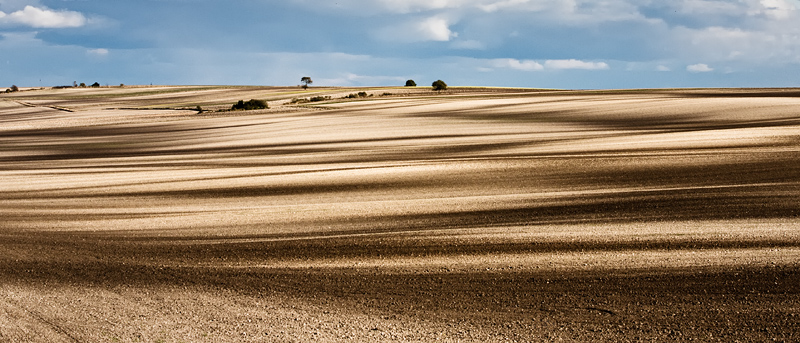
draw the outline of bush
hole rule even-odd
[[[329,96],[314,96],[316,97],[306,98],[293,98],[291,101],[292,104],[299,104],[311,102],[316,102],[329,100],[332,98]],[[351,96],[346,96],[349,97]]]
[[[232,106],[231,110],[248,110],[265,109],[269,108],[267,101],[261,100],[252,99],[244,103],[244,101],[240,99],[237,103]]]
[[[438,91],[446,90],[447,89],[447,85],[444,81],[440,80],[439,80],[432,82],[432,86],[433,90]]]
[[[308,99],[309,102],[316,102],[329,100],[332,98],[329,96],[316,96]]]
[[[99,88],[100,86],[101,85],[97,82],[94,83],[90,86],[94,88]]]
[[[12,85],[10,89],[11,92],[18,92],[19,90],[19,89],[16,85]]]
[[[415,87],[417,86],[414,80],[410,79],[406,81],[405,86],[406,87]]]
[[[362,91],[363,92],[359,92],[358,95],[360,97],[367,97],[368,95],[367,93]]]
[[[86,84],[82,82],[83,83],[80,83],[79,87],[84,88],[88,86]]]

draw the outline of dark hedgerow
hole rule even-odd
[[[231,110],[248,110],[265,109],[269,108],[267,102],[263,100],[252,99],[246,102],[242,100],[232,106]]]

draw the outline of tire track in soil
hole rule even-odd
[[[32,322],[43,324],[42,326],[46,328],[55,335],[63,338],[63,341],[74,342],[82,342],[68,332],[66,329],[50,320],[49,320],[39,313],[26,307],[7,297],[0,298],[0,308],[4,309],[7,313],[13,311],[20,313],[20,317],[29,317]],[[55,341],[52,336],[44,334],[49,341]],[[4,337],[3,336],[2,332],[0,332],[0,338]],[[37,327],[37,333],[41,333]]]

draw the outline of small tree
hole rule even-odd
[[[440,80],[439,80],[432,82],[432,86],[433,90],[438,91],[446,90],[447,89],[447,85],[444,81]]]
[[[405,86],[406,87],[416,87],[417,85],[414,80],[410,79],[406,81]]]
[[[309,85],[313,83],[313,80],[309,77],[306,76],[301,78],[301,82],[303,85],[303,89],[307,89]]]
[[[83,88],[87,87],[85,83],[83,82],[82,81],[79,85],[79,87]]]
[[[100,86],[101,85],[97,82],[94,83],[90,86],[94,88],[99,88]]]
[[[19,90],[18,86],[14,85],[12,85],[10,89],[12,93],[13,92],[18,92]]]

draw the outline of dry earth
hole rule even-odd
[[[366,89],[374,97],[291,106],[289,99],[324,94],[336,98],[362,90],[247,87],[130,87],[93,89],[33,90],[0,96],[0,342],[463,341],[800,341],[800,91],[776,89],[575,92],[468,88],[437,94],[421,89]],[[218,109],[249,98],[269,99],[273,109],[247,112],[196,113],[191,107]]]

